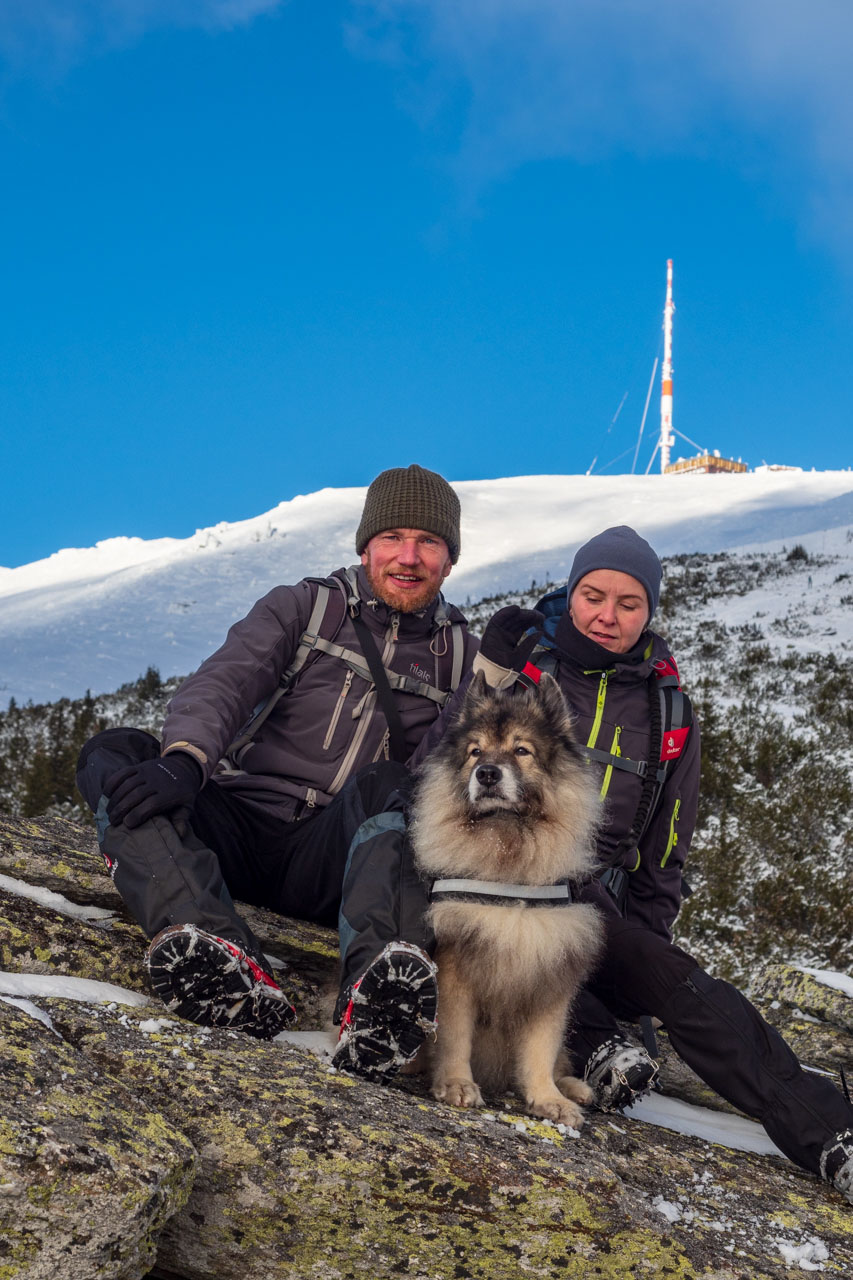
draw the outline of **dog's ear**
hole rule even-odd
[[[557,681],[547,673],[542,673],[539,681],[535,688],[540,705],[556,730],[573,740],[573,719],[567,703]]]
[[[469,706],[474,707],[486,702],[492,695],[490,687],[487,682],[484,671],[477,671],[467,688],[465,700]]]

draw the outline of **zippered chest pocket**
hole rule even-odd
[[[324,751],[329,750],[341,715],[352,685],[354,674],[352,670],[347,670],[341,691],[335,703],[322,747]]]

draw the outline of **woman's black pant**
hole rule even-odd
[[[794,1162],[817,1174],[824,1145],[840,1132],[853,1126],[853,1109],[829,1078],[804,1070],[790,1047],[736,988],[707,974],[688,953],[646,928],[615,915],[606,916],[607,943],[603,959],[576,1006],[569,1047],[579,1072],[593,1051],[619,1030],[613,1015],[632,1020],[647,1014],[661,1021],[677,1054],[711,1087],[734,1106],[761,1123],[774,1143]]]

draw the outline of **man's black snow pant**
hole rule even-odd
[[[761,1123],[774,1143],[794,1162],[819,1175],[821,1152],[828,1141],[841,1131],[853,1127],[853,1108],[828,1078],[804,1070],[788,1045],[736,988],[707,974],[688,953],[648,929],[614,915],[606,917],[607,941],[604,957],[575,1009],[569,1045],[577,1071],[581,1072],[592,1051],[619,1031],[613,1015],[632,1020],[646,1014],[660,1019],[677,1054],[711,1087],[734,1106]]]
[[[234,941],[260,959],[261,945],[234,907],[234,898],[287,915],[340,928],[342,996],[387,942],[402,939],[431,949],[433,942],[425,930],[426,889],[414,872],[402,817],[411,776],[402,765],[383,761],[360,771],[328,806],[289,822],[213,782],[206,783],[189,815],[157,816],[136,828],[110,826],[103,789],[105,780],[120,768],[159,756],[159,744],[153,736],[136,729],[112,729],[97,735],[84,746],[78,765],[77,785],[95,814],[99,844],[119,893],[149,938],[168,925],[191,923]]]

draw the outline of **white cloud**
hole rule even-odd
[[[853,205],[853,5],[847,0],[675,0],[353,0],[360,46],[409,70],[409,94],[417,84],[426,111],[453,97],[467,101],[464,129],[458,141],[459,168],[479,185],[529,159],[564,156],[590,160],[622,148],[639,155],[739,153],[741,162],[780,174],[796,169],[814,216],[839,224]]]
[[[131,44],[148,30],[169,26],[217,29],[238,26],[279,7],[283,0],[3,0],[0,10],[0,53],[8,72],[20,74],[36,69],[40,74],[58,72],[89,54],[106,48]]]

